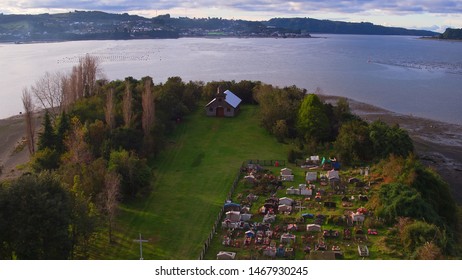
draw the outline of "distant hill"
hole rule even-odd
[[[460,40],[462,40],[462,29],[457,29],[447,28],[444,33],[439,36],[440,39]]]
[[[310,37],[309,33],[357,34],[435,36],[440,34],[429,31],[421,30],[412,30],[394,27],[386,27],[369,23],[353,23],[305,18],[274,18],[268,21],[229,20],[220,18],[189,18],[185,17],[173,18],[168,14],[150,18],[126,14],[114,14],[97,11],[77,11],[67,13],[31,15],[8,15],[0,14],[0,41],[15,42],[84,40],[161,38],[195,37],[208,36],[233,37]]]
[[[398,35],[421,36],[434,36],[439,33],[423,30],[414,30],[396,27],[387,27],[366,22],[356,23],[338,21],[311,19],[313,18],[274,18],[264,23],[268,25],[282,28],[304,30],[310,33],[344,34],[382,35]]]

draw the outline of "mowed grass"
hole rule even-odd
[[[152,166],[155,174],[153,191],[146,198],[121,206],[114,235],[116,241],[110,245],[105,234],[101,233],[92,248],[91,259],[140,259],[139,243],[133,241],[141,234],[149,242],[143,243],[143,259],[197,259],[208,236],[220,209],[243,161],[249,159],[285,159],[287,155],[287,147],[277,141],[258,125],[257,106],[243,106],[239,115],[234,118],[216,118],[206,117],[202,109],[187,118],[177,126],[168,146],[155,160]]]

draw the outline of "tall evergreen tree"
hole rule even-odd
[[[56,149],[59,154],[60,154],[64,153],[65,149],[65,145],[64,141],[71,127],[70,124],[69,116],[63,111],[60,116],[56,133]]]
[[[45,148],[54,149],[56,148],[56,135],[54,131],[54,130],[48,110],[46,110],[43,123],[43,129],[42,133],[39,134],[38,145],[38,150],[44,150]]]

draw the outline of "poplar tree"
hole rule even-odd
[[[127,78],[125,81],[125,92],[123,98],[123,112],[124,126],[128,129],[131,125],[133,116],[132,105],[132,91],[129,78],[128,80]]]
[[[25,112],[24,111],[24,116],[26,124],[26,136],[29,152],[32,156],[35,152],[35,126],[33,117],[34,105],[33,105],[31,93],[25,88],[23,92],[22,100]]]
[[[111,87],[107,93],[106,100],[105,113],[105,117],[106,123],[110,130],[114,128],[115,124],[114,109],[114,89],[112,88]]]

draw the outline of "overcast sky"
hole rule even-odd
[[[9,14],[29,14],[67,12],[77,10],[96,10],[108,12],[136,14],[148,17],[169,13],[173,17],[220,17],[230,19],[265,20],[275,17],[305,17],[356,22],[366,21],[381,25],[442,31],[447,27],[462,28],[462,0],[394,0],[390,1],[380,0],[295,0],[291,1],[275,0],[199,0],[192,1],[177,0],[0,0],[0,13]]]

